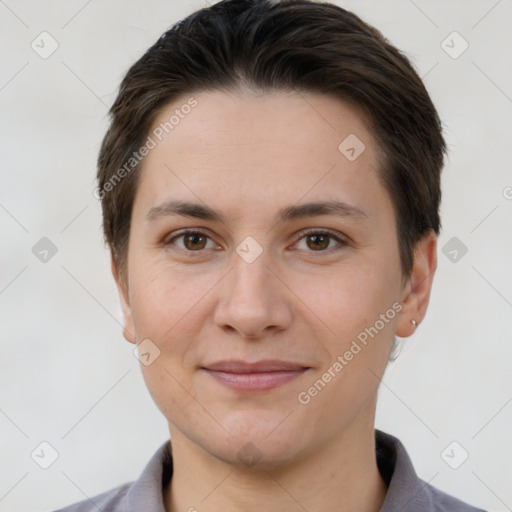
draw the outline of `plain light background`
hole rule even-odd
[[[137,478],[150,456],[168,437],[167,423],[148,395],[131,345],[123,339],[117,293],[110,273],[109,256],[102,243],[100,205],[93,196],[96,154],[107,126],[107,113],[124,72],[171,25],[203,4],[198,1],[48,1],[0,0],[1,73],[0,78],[2,183],[0,201],[2,244],[0,287],[2,339],[0,363],[0,422],[1,436],[0,511],[49,511]],[[451,155],[443,172],[442,233],[439,240],[438,265],[428,316],[411,338],[406,339],[402,354],[388,369],[381,385],[376,426],[402,439],[421,478],[470,503],[492,511],[512,510],[512,374],[512,332],[512,174],[511,170],[512,58],[512,0],[445,1],[437,0],[339,1],[335,3],[355,12],[379,30],[410,57],[423,78],[443,121]],[[31,250],[43,236],[51,240],[58,252],[42,263]],[[30,45],[48,52],[52,44],[47,31],[59,46],[49,58],[42,58]],[[453,261],[454,236],[468,249]],[[53,450],[41,442],[48,442],[59,456],[49,468],[43,470],[39,464],[51,461]]]

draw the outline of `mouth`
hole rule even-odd
[[[261,361],[252,363],[238,360],[227,360],[214,363],[200,368],[217,381],[230,388],[238,391],[253,392],[270,390],[285,384],[299,377],[311,367],[291,362],[272,360]]]

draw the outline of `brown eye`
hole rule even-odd
[[[326,253],[330,253],[334,251],[342,249],[349,244],[345,239],[329,231],[321,230],[308,230],[310,231],[303,232],[301,237],[294,248],[309,252]]]
[[[204,249],[206,245],[207,239],[208,237],[200,233],[191,233],[183,235],[184,245],[188,250],[197,250]]]
[[[164,245],[170,248],[173,246],[189,253],[196,252],[203,252],[203,250],[215,249],[215,244],[208,235],[200,231],[195,231],[187,230],[189,231],[184,231],[169,239],[164,241]]]
[[[306,236],[306,242],[309,248],[316,250],[322,250],[328,248],[330,242],[331,236],[322,234],[314,234]]]

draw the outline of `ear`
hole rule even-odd
[[[431,230],[416,243],[414,254],[414,259],[412,272],[410,276],[407,280],[402,293],[402,304],[403,308],[398,319],[396,329],[396,335],[400,337],[407,337],[413,334],[415,330],[412,320],[416,321],[416,326],[419,325],[425,316],[429,302],[434,275],[437,267],[437,235]]]
[[[124,326],[123,331],[123,335],[126,340],[131,343],[136,343],[136,339],[135,334],[133,318],[131,309],[127,285],[121,277],[117,261],[114,255],[113,251],[111,251],[111,270],[117,287],[123,314],[123,320]]]

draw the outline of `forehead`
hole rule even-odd
[[[162,200],[171,193],[178,193],[190,199],[204,199],[223,207],[231,199],[267,209],[274,205],[279,209],[284,203],[297,202],[302,198],[317,200],[330,193],[330,199],[344,200],[351,196],[353,200],[378,208],[374,195],[387,195],[378,180],[379,148],[370,133],[360,112],[350,104],[330,96],[292,91],[283,91],[260,94],[248,91],[237,93],[209,91],[181,98],[162,108],[154,121],[149,134],[155,144],[143,161],[136,202],[154,203]]]
[[[161,142],[171,145],[175,142],[177,152],[190,153],[199,151],[197,146],[208,143],[238,146],[248,146],[252,144],[281,145],[285,148],[296,146],[296,151],[325,152],[327,148],[338,150],[338,146],[348,135],[355,135],[368,147],[369,153],[373,153],[375,144],[367,128],[361,109],[343,100],[326,95],[294,91],[280,91],[260,93],[244,90],[234,93],[215,90],[188,96],[183,96],[162,108],[156,117],[151,128],[151,133]]]

